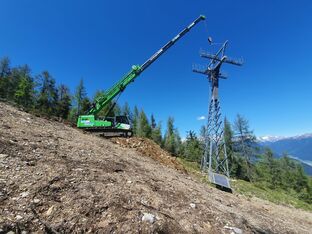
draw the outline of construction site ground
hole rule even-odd
[[[0,232],[23,233],[82,233],[86,232],[109,233],[302,233],[312,233],[312,213],[298,209],[274,204],[254,197],[248,198],[236,193],[226,193],[200,181],[185,170],[179,162],[150,140],[136,138],[107,140],[71,127],[63,123],[34,116],[0,102]]]

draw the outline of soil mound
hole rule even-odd
[[[117,144],[124,148],[130,148],[134,149],[138,152],[143,156],[147,156],[150,157],[166,166],[176,169],[182,172],[187,173],[186,169],[177,161],[177,159],[164,150],[152,140],[144,138],[133,137],[131,138],[112,138],[111,140],[112,142]]]

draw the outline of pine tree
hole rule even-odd
[[[37,109],[43,114],[51,115],[55,115],[57,114],[57,110],[56,110],[58,99],[58,95],[57,90],[55,86],[55,81],[53,77],[51,77],[48,71],[44,71],[41,75],[41,85],[38,99],[37,104]]]
[[[92,104],[91,103],[90,99],[87,97],[86,97],[82,99],[81,104],[81,110],[80,108],[81,114],[83,114],[87,113],[90,109]]]
[[[164,139],[164,148],[169,152],[176,156],[178,155],[180,149],[181,143],[181,139],[177,130],[175,129],[174,124],[174,119],[171,117],[169,117],[167,123],[167,128]]]
[[[77,115],[84,113],[84,111],[82,107],[84,101],[84,105],[90,100],[86,100],[87,97],[86,92],[83,81],[83,79],[81,79],[78,86],[77,86],[74,97],[75,99],[76,107],[77,111]],[[85,107],[87,106],[83,106]]]
[[[226,150],[229,164],[230,174],[231,176],[239,178],[240,177],[243,170],[242,166],[240,165],[241,161],[237,158],[238,154],[234,152],[234,145],[233,141],[234,133],[231,126],[230,122],[225,118],[224,121],[224,138],[226,146]]]
[[[67,119],[70,111],[71,105],[71,97],[70,92],[68,87],[64,85],[60,85],[58,89],[58,96],[59,98],[57,106],[57,115],[62,118],[65,119]]]
[[[8,57],[3,57],[0,61],[0,78],[6,77],[10,75],[11,68],[10,67],[10,61]]]
[[[126,101],[123,106],[121,111],[122,115],[129,116],[127,117],[131,120],[132,119],[132,115],[131,110],[128,103]]]
[[[158,125],[157,126],[156,121],[153,114],[152,114],[150,119],[151,121],[150,128],[151,126],[151,139],[159,145],[161,146],[162,144],[162,139],[161,129],[161,125],[160,121]]]
[[[255,178],[261,183],[266,182],[266,186],[272,189],[282,188],[283,184],[282,171],[282,165],[280,161],[280,160],[275,159],[272,150],[268,148],[266,148],[261,160],[261,161],[257,162],[256,166],[257,176],[259,177]]]
[[[228,157],[232,157],[231,156],[233,152],[233,136],[234,134],[230,123],[225,117],[224,122],[224,138],[226,145],[227,148],[226,148],[228,156]]]
[[[280,162],[282,173],[282,188],[286,190],[287,190],[290,188],[294,188],[296,183],[296,179],[294,175],[294,172],[296,168],[296,166],[293,160],[290,159],[286,153],[284,153],[280,160]]]
[[[130,108],[128,103],[126,102],[125,102],[121,109],[121,115],[127,116],[129,120],[129,123],[132,124],[133,115]]]
[[[157,144],[161,146],[162,144],[162,139],[161,126],[161,122],[159,122],[158,125],[157,125],[153,128],[152,129],[152,135],[151,137],[153,141],[157,143]]]
[[[114,103],[113,106],[114,104],[113,112],[114,110],[114,115],[112,116],[115,116],[122,115],[122,111],[121,108],[118,103]]]
[[[22,69],[20,69],[20,72],[19,77],[20,75],[19,81],[15,90],[14,99],[16,103],[24,107],[29,110],[33,107],[34,103],[34,96],[35,94],[34,90],[35,84],[33,79],[30,74],[30,70],[27,65]]]
[[[270,187],[273,188],[277,188],[281,186],[281,182],[282,180],[281,176],[281,172],[278,161],[275,159],[273,154],[272,150],[268,149],[265,154],[265,161],[267,165],[270,176],[269,177]]]
[[[152,130],[147,118],[147,117],[143,110],[142,109],[139,116],[138,127],[137,136],[142,137],[151,138],[151,136]]]
[[[182,146],[182,140],[180,136],[180,134],[177,128],[175,128],[174,132],[175,138],[176,150],[175,155],[178,156],[180,154]]]
[[[294,188],[297,192],[301,192],[308,187],[308,179],[306,175],[302,166],[303,165],[297,164],[294,172],[296,181]]]
[[[251,160],[253,155],[254,155],[255,150],[254,146],[255,144],[256,138],[251,130],[250,131],[248,120],[238,114],[234,122],[234,130],[239,143],[237,148],[240,154],[243,158],[245,162],[246,170],[246,180],[251,181],[253,177],[253,168]]]
[[[202,144],[205,144],[205,142],[208,132],[207,127],[204,125],[202,125],[200,129],[199,138]]]
[[[5,90],[5,94],[4,97],[8,100],[10,100],[14,101],[15,99],[15,94],[19,84],[22,78],[29,76],[30,78],[30,68],[27,66],[29,65],[24,65],[14,68],[13,68],[9,71],[11,72],[7,72],[4,74],[8,74],[3,81]]]
[[[133,134],[136,135],[137,135],[137,134],[139,130],[138,128],[139,128],[138,122],[139,120],[139,111],[136,105],[134,108],[132,122],[133,130]]]
[[[151,116],[151,125],[152,129],[156,128],[156,121],[153,114]]]
[[[68,119],[72,124],[76,124],[77,122],[77,108],[74,106],[72,106],[69,112]]]
[[[173,154],[176,152],[175,141],[174,131],[174,127],[173,122],[174,124],[174,119],[171,117],[169,117],[167,121],[167,129],[165,134],[164,143],[164,147],[165,149]]]
[[[196,133],[195,132],[190,130],[190,131],[187,132],[186,140],[183,144],[183,152],[182,156],[188,160],[189,161],[200,163],[203,153],[203,146],[202,144],[196,135]]]
[[[8,57],[5,57],[0,60],[0,97],[3,98],[7,98],[9,82],[9,77],[11,73],[10,62],[10,61]]]

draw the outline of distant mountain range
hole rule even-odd
[[[303,163],[305,170],[308,174],[312,175],[312,134],[304,134],[297,136],[290,137],[270,136],[266,136],[258,138],[258,141],[261,146],[271,148],[276,155],[281,156],[285,153],[289,156]]]

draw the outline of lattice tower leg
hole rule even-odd
[[[204,172],[208,169],[209,176],[213,172],[229,176],[228,161],[225,142],[224,140],[223,127],[221,118],[220,107],[218,99],[211,99],[209,107],[209,114],[207,124],[207,135],[205,141],[205,149],[204,154],[202,158],[202,163],[201,167]]]

